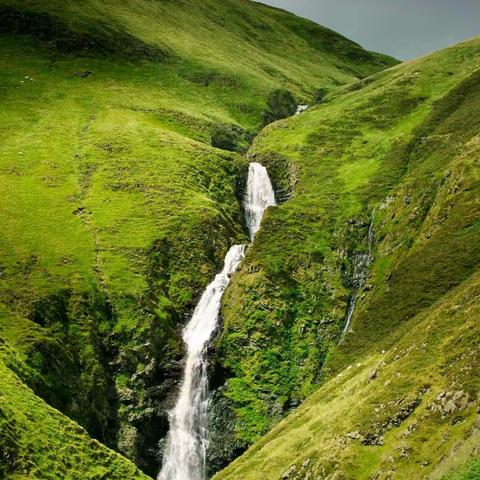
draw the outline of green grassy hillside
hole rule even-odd
[[[28,388],[11,370],[0,362],[0,378],[2,385],[0,400],[0,419],[1,437],[0,460],[0,477],[20,480],[29,478],[42,479],[76,478],[91,479],[105,478],[122,480],[126,478],[137,479],[148,479],[134,464],[89,437],[86,431],[56,410],[46,404]]]
[[[257,138],[249,155],[269,168],[283,204],[269,211],[256,241],[224,299],[224,330],[219,346],[219,362],[228,371],[225,395],[237,417],[235,435],[247,444],[259,438],[289,412],[293,412],[218,476],[218,480],[289,479],[394,479],[475,478],[477,466],[465,467],[465,477],[450,473],[478,452],[480,436],[478,415],[480,386],[477,367],[479,362],[480,228],[480,123],[480,39],[474,39],[431,56],[403,64],[342,89],[302,115],[271,125]],[[355,286],[355,265],[368,249],[368,229],[373,231],[372,262],[358,301],[350,331],[342,337],[347,308]]]
[[[62,478],[97,478],[96,443],[89,444],[81,434],[70,435],[68,419],[52,412],[47,403],[83,426],[90,435],[134,460],[145,472],[154,475],[159,465],[159,445],[168,427],[166,413],[175,398],[183,353],[179,332],[199,293],[219,266],[229,245],[246,239],[238,200],[247,162],[240,156],[267,118],[277,118],[286,107],[279,99],[287,98],[287,107],[312,97],[318,88],[334,89],[396,63],[392,59],[368,52],[333,32],[284,12],[242,0],[220,0],[57,1],[0,0],[0,226],[0,336],[4,376],[13,382],[11,388],[0,385],[1,416],[14,430],[0,430],[0,464],[8,462],[8,478],[39,477],[40,472],[62,472]],[[41,421],[43,438],[57,442],[63,439],[84,459],[85,469],[66,463],[53,445],[50,454],[26,439]],[[132,465],[118,460],[118,470],[127,479]],[[105,478],[115,478],[115,464]],[[14,404],[19,396],[24,400],[21,409]],[[27,421],[22,412],[32,410]]]

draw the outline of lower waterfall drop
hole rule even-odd
[[[230,282],[231,276],[237,269],[245,255],[246,245],[233,245],[226,255],[223,269],[208,286],[202,295],[190,321],[183,331],[183,338],[187,351],[182,384],[176,405],[169,415],[170,428],[163,460],[163,466],[157,480],[206,480],[206,455],[208,444],[208,392],[207,359],[206,353],[210,339],[218,326],[218,319],[222,296]],[[276,204],[274,190],[265,167],[257,163],[250,163],[244,204],[247,225],[252,242],[259,228],[265,209]]]

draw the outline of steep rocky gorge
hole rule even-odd
[[[220,330],[209,348],[210,414],[209,475],[215,474],[239,457],[219,478],[245,479],[366,478],[414,478],[418,472],[438,478],[458,463],[472,454],[476,429],[478,325],[473,321],[478,304],[478,185],[479,39],[385,71],[395,60],[367,51],[333,32],[279,10],[240,0],[134,1],[111,9],[110,2],[53,2],[0,0],[0,137],[0,226],[0,478],[144,478],[158,474],[168,427],[167,413],[177,401],[185,353],[181,335],[205,287],[220,269],[230,245],[248,242],[243,206],[249,161],[267,166],[279,205],[267,212],[264,223],[222,302]],[[306,101],[310,109],[283,121]]]

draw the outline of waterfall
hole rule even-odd
[[[191,320],[183,332],[183,339],[187,348],[187,355],[183,381],[176,406],[170,413],[170,428],[166,453],[162,470],[159,476],[159,480],[203,480],[205,476],[206,465],[207,433],[208,384],[207,377],[207,365],[205,352],[209,340],[216,328],[221,298],[230,281],[230,276],[236,269],[243,258],[245,246],[241,245],[234,245],[227,254],[223,270],[205,290],[195,310]]]
[[[209,342],[218,325],[218,319],[222,296],[230,281],[231,276],[244,258],[246,245],[233,245],[226,255],[223,269],[208,286],[201,296],[190,321],[183,331],[183,338],[187,352],[182,384],[176,405],[169,415],[170,428],[161,471],[157,480],[206,480],[206,453],[208,445],[208,401],[207,350]],[[252,241],[259,228],[265,209],[276,204],[273,189],[266,169],[258,163],[252,163],[249,168],[247,191],[244,202],[247,226]]]
[[[267,171],[265,167],[258,163],[250,163],[249,168],[247,187],[247,191],[244,203],[246,222],[250,235],[252,242],[259,228],[265,209],[276,204],[274,191]]]
[[[368,232],[368,249],[367,253],[357,254],[354,259],[354,268],[352,282],[354,290],[349,303],[345,324],[342,335],[342,338],[348,333],[359,296],[365,285],[368,275],[368,269],[373,259],[372,256],[372,248],[374,237],[373,227],[374,219],[374,210]]]

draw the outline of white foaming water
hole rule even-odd
[[[297,110],[295,114],[296,115],[298,115],[306,111],[309,107],[309,105],[304,104],[300,104],[299,106],[298,104]]]
[[[275,194],[267,171],[265,167],[258,163],[250,163],[247,186],[247,192],[244,204],[246,220],[250,235],[250,238],[253,242],[255,235],[259,229],[264,212],[268,207],[276,205]]]
[[[207,350],[209,342],[218,325],[218,318],[222,296],[230,281],[231,276],[244,258],[246,245],[235,245],[230,249],[225,258],[224,268],[207,287],[197,305],[190,321],[183,331],[183,339],[187,348],[187,353],[183,381],[175,408],[169,414],[170,428],[161,471],[157,480],[206,480],[206,453],[208,445],[208,403]],[[248,227],[252,241],[258,230],[264,211],[268,206],[275,205],[274,192],[266,169],[257,163],[250,164],[245,207]]]
[[[206,349],[211,336],[216,328],[221,299],[224,291],[230,282],[230,277],[244,257],[245,245],[234,245],[227,254],[223,270],[205,290],[195,310],[191,320],[183,332],[183,339],[187,348],[187,355],[183,381],[176,406],[170,413],[170,428],[163,466],[158,478],[160,480],[203,480],[205,476],[206,464],[207,435],[208,383],[207,374]]]

